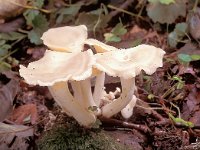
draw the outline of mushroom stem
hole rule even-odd
[[[124,118],[127,119],[131,117],[133,113],[133,108],[135,107],[137,99],[135,95],[133,95],[131,100],[127,106],[121,110],[121,113]]]
[[[80,85],[82,93],[82,100],[84,104],[84,105],[87,109],[91,107],[96,107],[97,109],[98,110],[94,111],[95,115],[100,115],[101,111],[98,107],[94,101],[92,94],[91,85],[90,78],[87,79],[80,81],[79,80],[80,84]]]
[[[105,72],[101,72],[100,74],[96,76],[95,89],[94,87],[93,97],[94,101],[98,107],[100,104],[100,100],[102,97],[104,89],[105,74]]]
[[[107,118],[111,117],[115,114],[116,114],[122,110],[123,108],[127,106],[127,105],[131,100],[134,93],[135,87],[135,78],[127,79],[120,78],[122,87],[122,92],[120,97],[114,100],[110,103],[102,107],[102,116],[107,117]]]
[[[73,94],[75,99],[79,101],[78,102],[82,105],[80,106],[84,106],[85,105],[83,101],[82,100],[82,91],[81,87],[80,82],[76,81],[72,81],[70,82],[73,90]]]
[[[77,101],[71,94],[69,90],[68,86],[66,82],[58,82],[51,86],[48,87],[51,93],[55,100],[68,115],[68,113],[71,114],[79,123],[79,124],[83,125],[87,127],[90,127],[96,120],[96,119],[95,115],[86,109],[80,106],[80,105]]]

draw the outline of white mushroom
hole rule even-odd
[[[43,34],[41,38],[43,40],[44,44],[48,46],[50,49],[58,51],[73,52],[80,52],[83,50],[84,42],[87,38],[87,29],[85,25],[81,25],[79,26],[67,26],[63,27],[55,28],[50,29]]]
[[[51,49],[56,51],[75,52],[79,52],[83,50],[83,48],[84,44],[93,45],[97,53],[105,52],[106,51],[117,50],[115,47],[107,45],[97,40],[93,39],[87,39],[87,29],[85,25],[81,25],[79,26],[68,26],[50,29],[46,32],[45,32],[41,38],[43,40],[44,44],[48,46]],[[95,100],[91,100],[91,96],[88,95],[88,100],[87,105],[85,101],[86,106],[93,103],[93,101],[95,102],[98,107],[100,103],[100,98],[102,94],[103,90],[105,77],[105,73],[97,70],[96,74],[94,72],[93,75],[96,75],[96,79],[95,89],[93,95],[93,99]],[[78,95],[75,93],[79,93],[81,89],[80,85],[77,85],[76,81],[75,83],[71,82],[72,86],[74,90],[74,95]],[[80,94],[78,94],[79,96],[80,98]],[[89,84],[91,83],[86,83]]]
[[[73,97],[68,88],[67,81],[71,80],[82,82],[92,75],[92,67],[95,62],[92,51],[90,50],[84,52],[68,53],[52,51],[47,50],[43,58],[37,61],[30,63],[27,68],[21,65],[19,70],[20,74],[25,80],[27,83],[35,85],[38,84],[41,86],[48,86],[49,89],[56,102],[58,103],[67,114],[73,116],[80,124],[88,127],[89,126],[96,121],[96,117],[93,112],[89,111],[87,108],[83,107],[79,101]],[[75,60],[81,60],[79,61],[73,61]],[[88,91],[83,91],[86,92]]]
[[[144,44],[133,48],[125,49],[114,51],[99,53],[95,55],[96,59],[96,63],[94,66],[98,69],[104,72],[111,76],[116,77],[116,76],[120,77],[122,88],[122,92],[121,96],[117,99],[106,105],[102,107],[102,115],[106,117],[110,117],[122,110],[131,100],[134,93],[135,85],[135,76],[139,74],[141,70],[144,70],[149,75],[155,72],[157,68],[162,66],[162,62],[163,56],[165,53],[162,49],[154,47],[155,46],[145,45]]]

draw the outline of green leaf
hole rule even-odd
[[[149,101],[150,100],[154,99],[155,96],[153,94],[149,94],[148,97]]]
[[[10,45],[6,44],[2,45],[0,47],[0,57],[5,56],[7,53],[8,55],[8,50],[12,47]]]
[[[34,18],[32,22],[33,24],[33,28],[37,28],[42,31],[49,29],[48,28],[49,23],[48,22],[46,18],[43,14],[40,14],[38,15]]]
[[[175,3],[175,1],[173,0],[160,0],[160,3],[167,5],[172,4],[170,3]]]
[[[200,60],[200,55],[191,55],[191,58],[193,61]]]
[[[182,89],[184,87],[185,83],[183,82],[178,82],[177,87],[177,89]]]
[[[117,24],[111,31],[111,33],[113,33],[115,35],[125,35],[123,34],[127,33],[127,29],[125,28],[121,22]]]
[[[171,3],[170,5],[166,5],[159,2],[157,2],[149,3],[147,7],[147,13],[150,18],[155,22],[163,23],[167,23],[169,24],[174,23],[176,19],[180,16],[181,16],[185,17],[186,13],[186,6],[185,1],[180,0],[176,0],[176,3]]]
[[[169,34],[168,36],[168,40],[170,47],[174,47],[172,48],[176,47],[177,43],[178,45],[178,42],[182,41],[182,40],[188,31],[188,25],[184,22],[182,23],[180,23],[176,24],[174,31]]]
[[[61,8],[57,13],[59,15],[57,19],[56,18],[56,23],[58,24],[62,23],[63,19],[65,22],[75,19],[74,18],[78,13],[80,9],[83,4],[84,3],[80,2],[79,3],[72,5],[69,7],[65,8]]]
[[[178,40],[178,36],[176,32],[171,32],[170,34],[169,32],[168,38],[168,42],[170,46],[171,47],[175,48],[178,43],[177,38]]]
[[[22,39],[25,37],[26,37],[26,35],[16,32],[11,32],[7,33],[0,33],[0,40],[8,40],[12,41]]]
[[[40,39],[42,35],[48,28],[49,23],[48,22],[46,18],[43,14],[40,14],[36,16],[35,17],[32,21],[33,28],[30,32],[29,30],[28,37],[31,43],[35,44],[37,45],[42,44],[42,40]]]
[[[26,20],[27,25],[33,26],[33,21],[35,18],[39,13],[39,11],[37,10],[27,9],[29,10],[26,10],[23,14]]]
[[[135,40],[134,40],[132,44],[131,42],[131,47],[135,47],[141,44],[142,43],[142,39],[140,38]]]
[[[77,25],[84,24],[86,25],[89,31],[92,31],[94,28],[94,26],[96,31],[97,31],[106,27],[107,27],[109,20],[111,19],[109,15],[100,14],[90,13],[92,12],[87,13],[83,12],[81,13],[79,13],[78,19],[77,19],[75,24]],[[101,12],[100,10],[99,12]]]
[[[112,33],[105,33],[104,35],[106,43],[107,42],[120,42],[121,40],[121,38],[117,36]]]
[[[6,42],[6,40],[0,40],[0,46],[4,45]]]
[[[194,125],[192,122],[186,121],[181,118],[177,118],[175,117],[170,113],[168,114],[171,119],[176,123],[186,126],[191,128],[195,126]]]
[[[189,56],[191,55],[185,54],[178,54],[178,58],[183,62],[189,63],[188,62],[192,61],[191,57]]]
[[[5,62],[0,61],[0,72],[7,71],[11,69],[11,65]]]
[[[148,0],[148,2],[152,3],[156,3],[160,1],[161,0]]]
[[[44,0],[34,0],[33,2],[33,6],[40,8],[42,8],[42,7],[44,4]]]
[[[172,80],[181,82],[182,81],[182,77],[175,75],[172,77]]]
[[[30,32],[29,30],[28,37],[31,43],[38,45],[42,44],[42,40],[40,39],[42,35],[42,33],[38,30],[34,29],[36,30],[32,29]]]
[[[182,23],[180,23],[176,24],[174,32],[175,31],[176,32],[179,37],[179,38],[185,36],[185,32],[186,34],[188,29],[188,24],[184,22]]]
[[[123,35],[126,33],[127,33],[127,29],[125,29],[125,28],[121,22],[119,23],[112,29],[110,33],[105,33],[104,35],[106,42],[120,42],[121,40],[122,39],[118,36]]]

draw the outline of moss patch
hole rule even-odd
[[[98,129],[89,130],[82,128],[76,124],[69,124],[65,125],[61,124],[61,125],[54,126],[51,131],[46,132],[38,142],[38,148],[41,150],[108,150],[127,150],[129,149],[125,146],[117,142],[109,136],[104,133]]]

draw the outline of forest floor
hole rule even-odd
[[[52,2],[49,0],[41,4],[37,1],[27,5],[32,7],[27,9],[20,15],[7,20],[0,24],[0,59],[1,63],[0,68],[0,142],[0,149],[37,149],[45,139],[53,135],[52,130],[59,133],[56,128],[68,123],[80,128],[78,132],[82,133],[74,136],[75,139],[88,133],[88,129],[83,129],[71,118],[64,114],[60,108],[54,101],[47,87],[35,86],[29,85],[20,77],[18,72],[20,64],[26,65],[31,62],[40,59],[43,55],[46,49],[39,39],[41,35],[47,28],[59,26],[70,25],[86,24],[89,29],[89,36],[105,42],[110,45],[120,48],[129,48],[143,43],[150,44],[165,50],[166,54],[164,57],[163,67],[157,69],[155,73],[150,76],[143,73],[136,77],[136,83],[138,90],[137,96],[141,100],[138,100],[132,116],[128,119],[123,119],[120,113],[109,119],[99,118],[101,123],[99,127],[95,129],[94,133],[100,131],[104,134],[112,137],[116,143],[120,143],[127,146],[131,149],[141,149],[150,150],[154,149],[167,150],[191,150],[200,149],[200,51],[200,47],[198,39],[200,38],[200,10],[196,1],[192,2],[175,0],[172,4],[164,4],[158,1],[154,3],[150,1],[137,1],[131,0],[125,1],[121,0],[105,2],[79,1],[74,1],[70,6],[68,1],[58,0]],[[171,19],[166,16],[158,16],[165,14],[160,9],[171,7],[175,3],[178,7],[174,9],[185,9],[185,12],[175,15]],[[114,78],[106,77],[105,87],[107,91],[115,91],[115,87],[121,87],[119,78]],[[151,9],[158,10],[153,7],[160,7],[156,17],[152,15]],[[46,13],[45,10],[55,10],[54,12]],[[77,133],[76,128],[68,132]],[[71,139],[68,133],[64,137]],[[61,135],[53,137],[59,139]],[[51,149],[63,149],[55,147]],[[73,148],[76,149],[85,149],[83,148]],[[98,20],[102,20],[97,24]],[[90,136],[94,139],[94,135]]]

